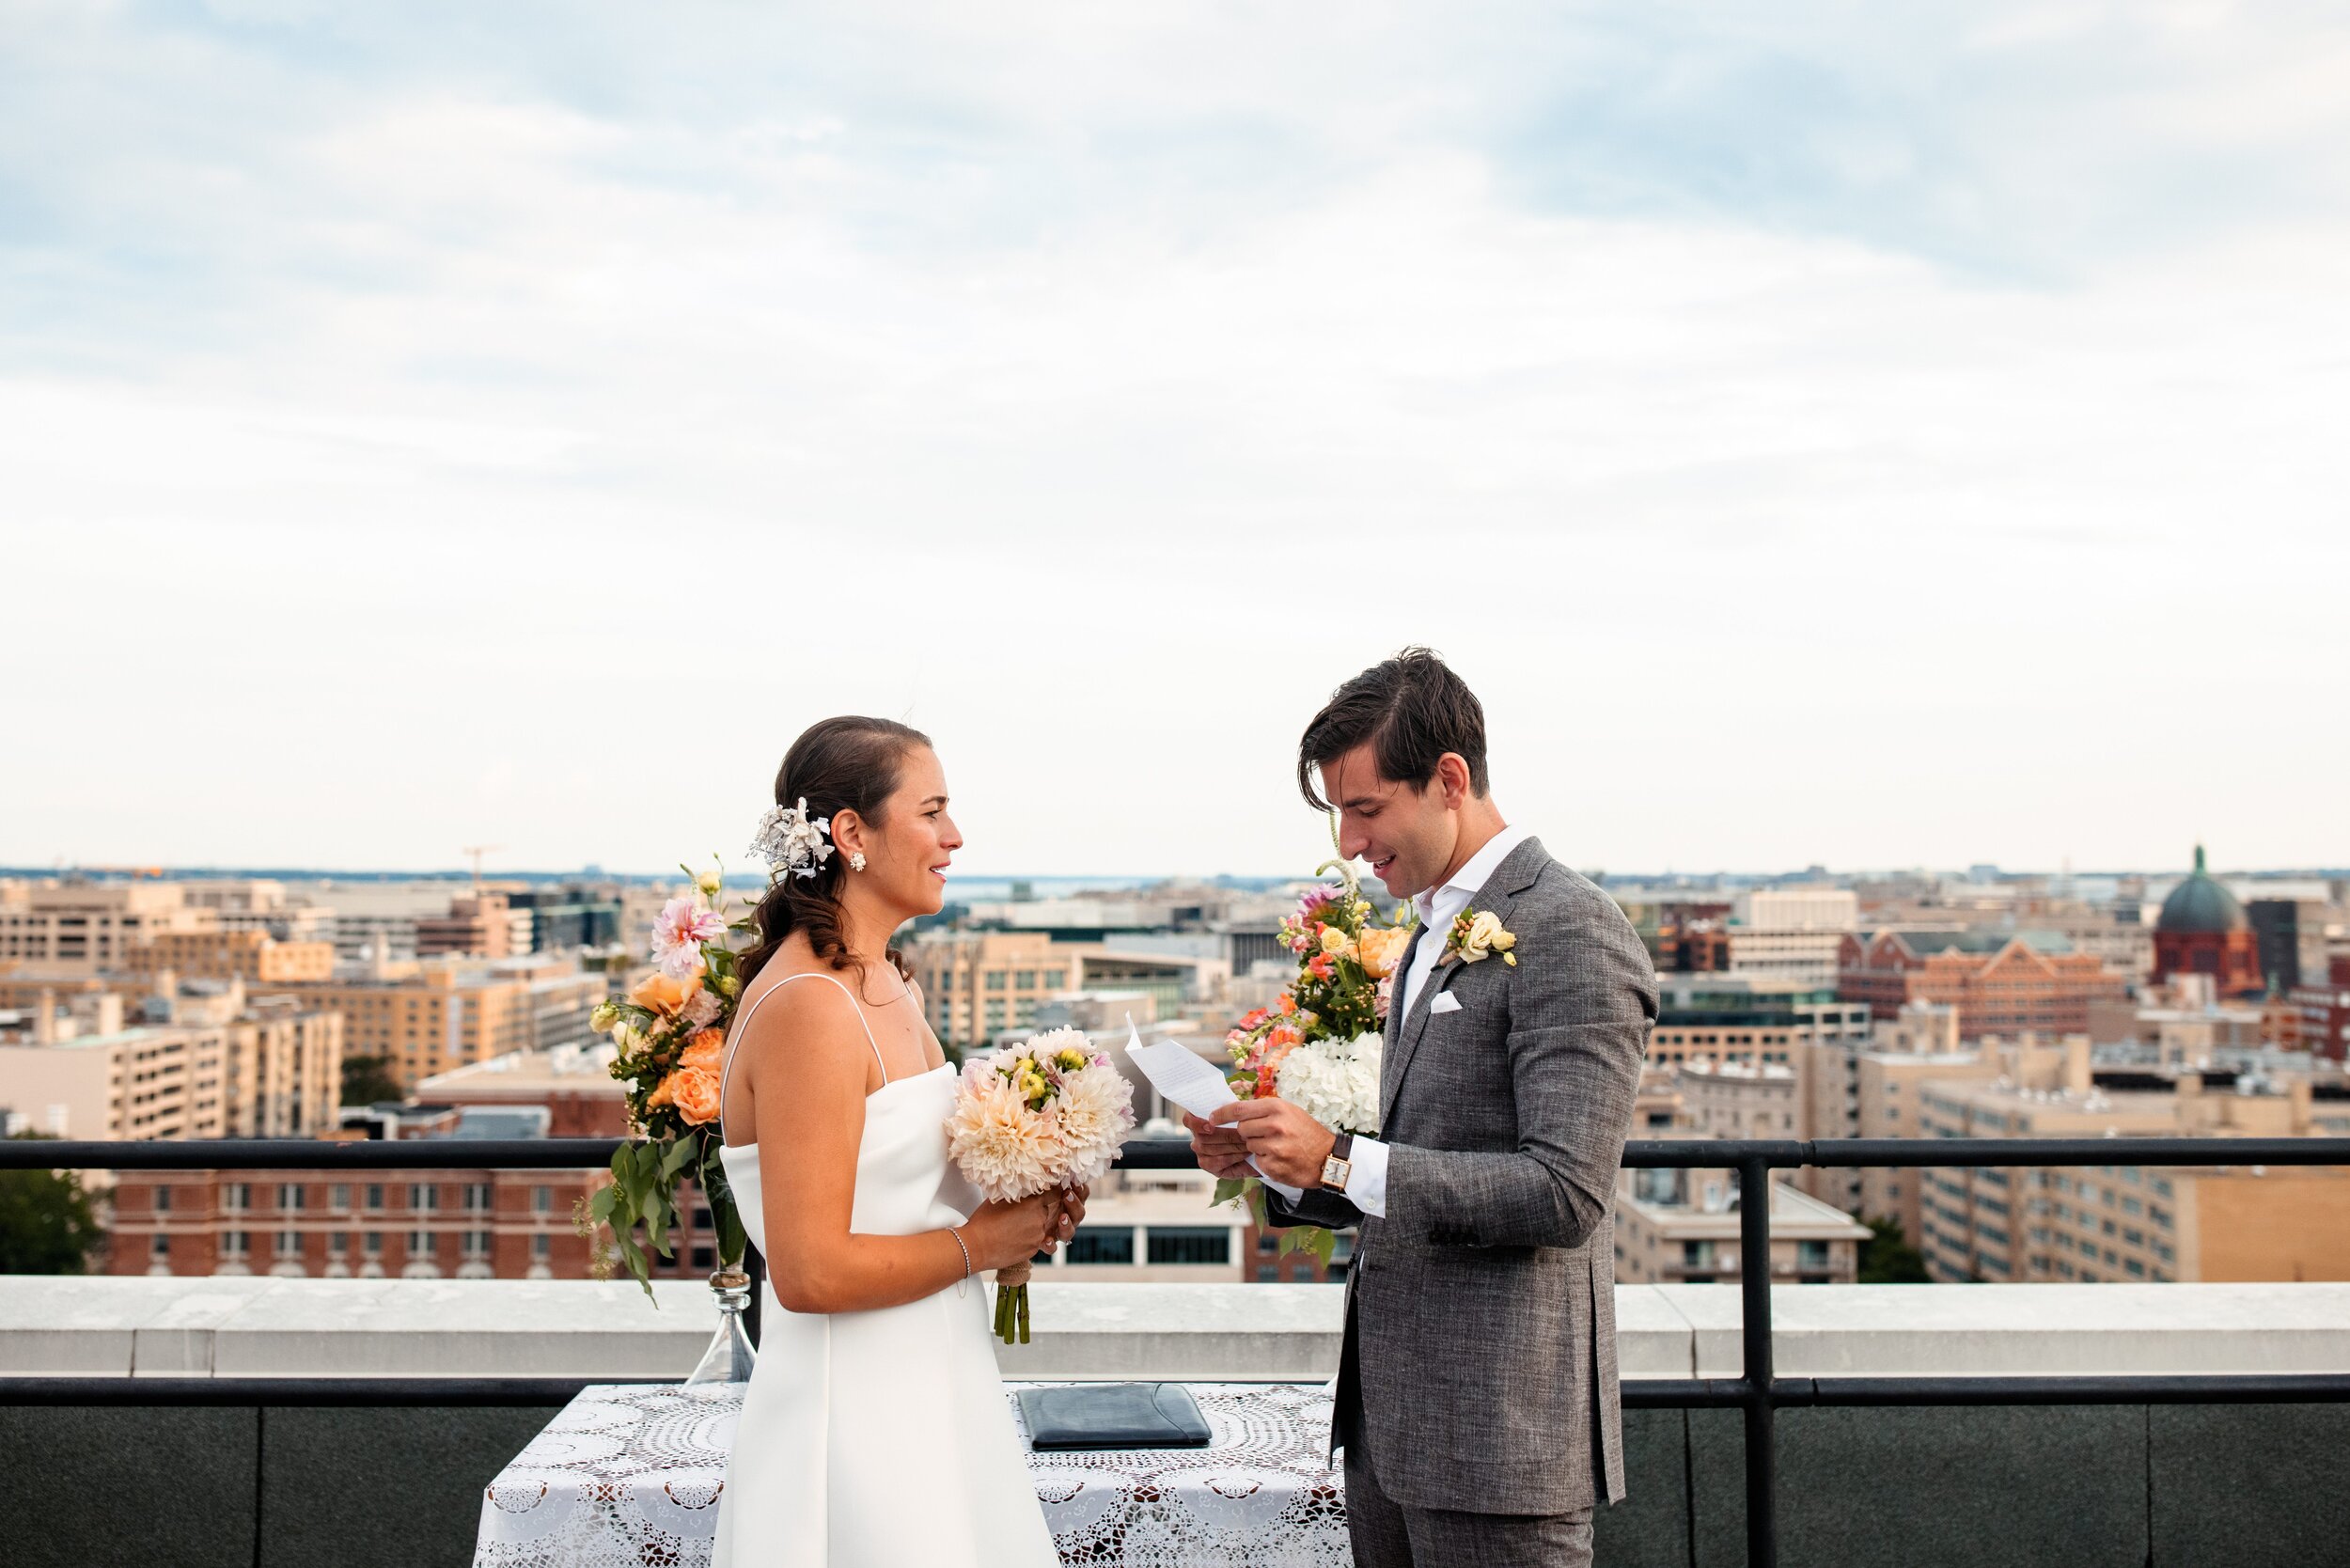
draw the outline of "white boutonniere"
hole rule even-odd
[[[1515,966],[1517,962],[1513,950],[1518,938],[1504,927],[1496,914],[1469,909],[1457,916],[1449,931],[1442,958],[1444,962],[1475,963],[1497,954],[1507,965]]]

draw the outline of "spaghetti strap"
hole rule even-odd
[[[760,1005],[783,986],[801,979],[821,979],[832,983],[850,999],[881,1071],[885,1088],[890,1081],[886,1066],[861,1005],[846,985],[833,976],[817,971],[807,971],[784,977],[760,995],[733,1024],[734,1042],[729,1044],[721,1074],[719,1121],[723,1139],[725,1090],[744,1031]]]

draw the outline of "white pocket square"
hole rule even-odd
[[[1432,1014],[1451,1012],[1461,1011],[1462,1005],[1456,997],[1449,993],[1440,993],[1434,997],[1431,1004]]]

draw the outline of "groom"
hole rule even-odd
[[[1336,1136],[1290,1102],[1264,1098],[1218,1108],[1212,1122],[1186,1117],[1202,1167],[1222,1177],[1264,1172],[1273,1223],[1362,1227],[1350,1276],[1332,1443],[1343,1448],[1350,1529],[1360,1568],[1589,1564],[1594,1503],[1624,1496],[1613,1321],[1612,1195],[1658,995],[1643,944],[1611,899],[1503,819],[1489,792],[1482,705],[1434,653],[1410,648],[1345,682],[1307,728],[1299,748],[1299,787],[1316,808],[1338,810],[1342,853],[1367,861],[1392,895],[1416,899],[1421,933],[1397,969],[1384,1047],[1379,1138]]]

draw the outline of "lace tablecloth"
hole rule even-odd
[[[1326,1462],[1330,1398],[1322,1387],[1280,1384],[1189,1385],[1214,1435],[1207,1449],[1029,1453],[1029,1470],[1063,1562],[1096,1568],[1340,1568],[1350,1561],[1340,1476]],[[741,1385],[689,1392],[676,1386],[614,1385],[588,1387],[489,1484],[478,1530],[475,1568],[700,1568],[709,1563],[726,1459],[740,1409]]]

